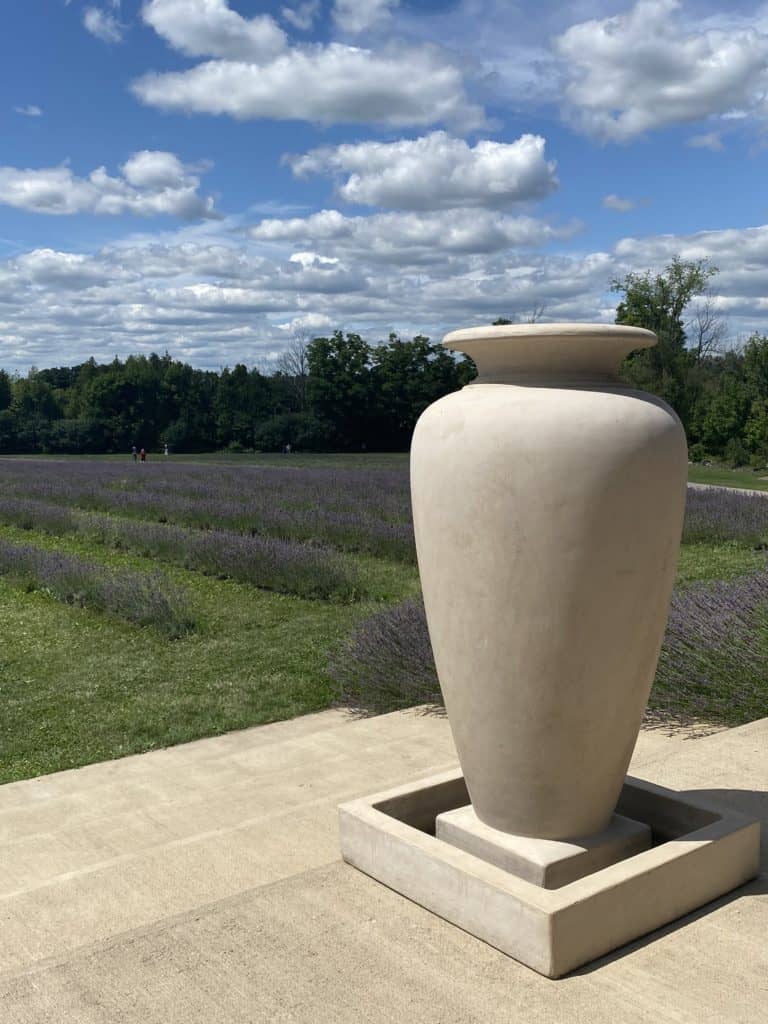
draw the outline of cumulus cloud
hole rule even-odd
[[[685,235],[662,235],[643,238],[626,238],[619,241],[615,249],[618,258],[637,266],[662,267],[676,255],[688,260],[708,259],[720,270],[712,282],[713,291],[723,300],[744,309],[751,309],[753,316],[757,309],[755,304],[766,297],[765,283],[768,278],[768,225],[752,228],[702,231]],[[768,323],[762,323],[761,330],[768,330]],[[768,299],[761,308],[768,311]]]
[[[142,19],[175,49],[188,56],[207,56],[241,60],[265,61],[284,51],[286,44],[286,35],[270,15],[258,15],[248,20],[231,9],[227,0],[148,0],[142,9]]]
[[[333,43],[289,51],[264,64],[242,61],[212,60],[182,72],[148,73],[132,84],[133,91],[143,103],[164,109],[227,115],[239,119],[264,118],[306,120],[321,123],[375,123],[393,126],[424,125],[440,121],[470,127],[479,127],[485,122],[481,109],[469,102],[464,91],[461,70],[434,47],[398,48],[380,53]]]
[[[337,326],[331,318],[325,314],[317,313],[307,313],[293,318],[288,322],[277,324],[278,329],[293,335],[306,335],[317,336],[328,330],[332,330]]]
[[[734,335],[768,327],[765,281],[768,274],[768,226],[622,240],[612,251],[549,252],[546,248],[485,246],[482,233],[475,242],[447,237],[451,216],[445,212],[373,215],[400,219],[381,222],[375,232],[386,249],[370,252],[370,241],[356,219],[329,210],[303,229],[300,222],[286,222],[281,230],[261,224],[255,238],[199,237],[198,228],[181,228],[175,235],[109,246],[94,254],[38,249],[0,263],[0,365],[11,368],[79,361],[93,355],[102,360],[132,352],[167,351],[203,367],[264,359],[286,342],[286,332],[326,333],[336,327],[359,331],[374,342],[394,329],[406,335],[420,331],[437,338],[447,329],[490,322],[497,316],[521,317],[543,304],[547,320],[613,321],[616,297],[607,293],[608,281],[635,268],[664,266],[677,252],[685,259],[711,258],[721,270],[713,280],[717,307],[727,313]],[[495,211],[469,210],[466,215],[480,220],[505,216]]]
[[[43,110],[38,106],[30,104],[28,105],[14,107],[14,111],[18,114],[29,117],[38,117],[42,116]]]
[[[399,0],[335,0],[332,13],[335,22],[342,31],[352,34],[357,34],[384,23],[391,17],[391,10],[399,5]]]
[[[36,169],[0,167],[0,203],[33,212],[60,215],[87,213],[110,215],[131,214],[143,216],[166,215],[192,220],[219,217],[212,199],[198,194],[199,178],[171,152],[145,150],[133,154],[122,167],[120,176],[111,176],[104,167],[97,168],[85,178],[77,177],[67,165]]]
[[[87,31],[104,42],[113,43],[122,42],[124,27],[113,14],[96,7],[86,7],[83,14],[83,24]]]
[[[341,325],[360,330],[373,340],[396,328],[406,333],[427,330],[434,335],[462,323],[486,322],[496,316],[531,309],[534,295],[544,295],[555,317],[589,317],[594,290],[609,274],[608,257],[558,261],[550,266],[545,257],[528,253],[462,254],[437,249],[434,264],[409,270],[341,256],[330,257],[306,248],[265,259],[257,242],[212,245],[183,241],[109,247],[93,255],[39,250],[0,264],[0,365],[22,368],[84,359],[93,354],[102,359],[138,351],[165,350],[203,366],[264,359],[285,343],[286,331],[324,332]]]
[[[21,280],[37,285],[52,286],[61,289],[78,288],[106,282],[105,270],[96,260],[84,254],[61,252],[48,248],[32,250],[16,258],[11,265],[18,273]]]
[[[373,206],[418,210],[450,208],[456,206],[502,208],[522,201],[542,198],[557,188],[556,163],[545,159],[545,138],[527,133],[509,144],[482,139],[473,146],[442,131],[437,131],[416,139],[385,143],[370,141],[314,150],[288,160],[296,176],[336,171],[350,176],[338,187],[339,195],[348,202]]]
[[[716,152],[722,151],[724,147],[720,133],[714,131],[693,136],[687,140],[687,146],[694,148],[704,148]]]
[[[628,212],[635,208],[636,204],[634,200],[627,198],[623,198],[614,194],[607,194],[602,201],[602,207],[619,212]]]
[[[670,124],[695,121],[714,115],[723,115],[735,108],[751,109],[763,105],[768,63],[768,34],[736,22],[710,26],[686,24],[680,13],[680,0],[639,0],[629,12],[598,20],[589,20],[572,26],[556,40],[556,50],[567,66],[566,114],[579,129],[606,141],[625,141],[650,130]]]
[[[533,217],[508,215],[498,212],[471,208],[417,212],[383,213],[365,217],[348,217],[335,210],[324,210],[305,218],[265,219],[250,230],[250,236],[257,241],[276,243],[299,243],[314,247],[325,246],[327,252],[338,252],[346,257],[379,263],[424,264],[440,261],[448,254],[492,253],[516,247],[541,245],[553,239],[573,234],[575,226],[557,229]]]
[[[281,12],[281,17],[287,22],[295,28],[301,31],[309,31],[312,27],[316,18],[320,11],[320,5],[319,0],[306,0],[306,2],[301,3],[294,7],[282,7]]]

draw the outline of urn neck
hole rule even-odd
[[[618,325],[566,323],[492,326],[460,330],[449,333],[443,340],[443,346],[462,352],[474,359],[478,372],[475,384],[511,384],[546,385],[558,387],[605,386],[618,384],[619,369],[624,358],[633,351],[655,345],[657,340],[653,333],[643,329]]]

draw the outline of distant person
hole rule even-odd
[[[142,463],[146,462],[147,455],[145,449],[142,447],[139,453],[140,460]]]
[[[289,455],[291,454],[292,448],[290,443],[285,444],[285,453]]]
[[[135,445],[133,445],[132,448],[131,452],[134,463],[135,462],[137,461],[138,451]]]
[[[169,456],[169,447],[168,443],[164,443],[164,449],[163,453],[165,457]]]

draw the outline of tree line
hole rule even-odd
[[[166,443],[177,452],[225,449],[279,451],[288,443],[296,450],[387,451],[407,450],[417,417],[430,403],[470,382],[476,373],[472,360],[456,357],[420,334],[407,341],[392,333],[386,342],[371,345],[358,334],[338,331],[327,337],[295,338],[270,373],[238,364],[218,372],[198,369],[165,355],[134,356],[100,365],[93,358],[79,365],[30,371],[26,376],[12,376],[0,369],[0,452],[127,452],[134,444],[154,451]],[[740,346],[725,347],[726,330],[708,290],[717,270],[707,260],[687,261],[676,257],[660,272],[631,273],[610,284],[619,297],[615,322],[652,329],[658,337],[658,346],[633,353],[622,366],[622,378],[630,385],[657,394],[671,404],[684,424],[693,460],[709,457],[757,467],[768,465],[768,335],[755,334]],[[495,323],[513,322],[501,316]],[[530,319],[540,319],[540,308]]]
[[[662,397],[676,410],[687,433],[690,457],[696,462],[710,457],[738,466],[748,464],[760,469],[768,464],[768,336],[755,333],[741,345],[727,345],[726,323],[719,315],[710,291],[710,282],[718,271],[707,259],[688,261],[676,257],[660,272],[631,273],[612,282],[612,289],[620,295],[615,322],[652,329],[658,338],[658,345],[631,354],[622,367],[622,376],[627,383]]]
[[[465,385],[476,373],[469,359],[457,359],[421,334],[407,341],[392,333],[385,343],[371,346],[357,334],[338,331],[329,337],[295,338],[269,374],[241,364],[217,372],[197,369],[168,355],[138,355],[100,365],[93,358],[76,366],[32,370],[25,376],[13,376],[0,369],[0,453],[89,453],[129,451],[133,445],[153,451],[168,443],[172,451],[186,452],[224,449],[278,451],[288,444],[295,450],[317,451],[406,450],[417,418],[431,402]]]

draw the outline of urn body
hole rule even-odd
[[[473,806],[482,822],[507,832],[550,839],[576,838],[603,830],[615,808],[647,702],[662,641],[675,573],[685,500],[688,449],[676,414],[658,398],[623,387],[615,373],[627,352],[656,342],[651,333],[631,328],[579,325],[534,325],[453,332],[444,343],[474,357],[480,371],[477,381],[429,406],[416,425],[411,454],[412,493],[418,560],[431,640],[445,704]]]

